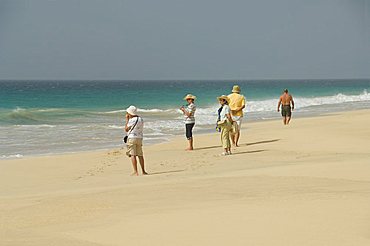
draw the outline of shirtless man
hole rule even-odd
[[[278,104],[277,110],[279,113],[280,109],[280,105],[282,105],[282,114],[284,126],[285,125],[289,124],[291,118],[292,110],[294,110],[294,104],[293,97],[288,93],[288,89],[284,89],[284,92],[280,97]]]

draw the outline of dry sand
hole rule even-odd
[[[233,156],[218,156],[222,151],[217,133],[195,137],[195,151],[185,153],[186,141],[182,136],[167,143],[150,146],[144,148],[149,176],[131,177],[131,165],[123,150],[117,150],[38,157],[0,161],[0,246],[101,245],[279,245],[285,246],[322,245],[370,245],[370,110],[364,110],[319,117],[294,119],[287,128],[279,121],[244,123],[241,140],[241,147],[235,150]]]

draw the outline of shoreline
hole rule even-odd
[[[31,158],[42,157],[65,155],[70,155],[82,153],[89,153],[111,151],[117,149],[125,148],[125,144],[122,143],[122,147],[113,147],[115,148],[109,147],[96,149],[73,151],[60,152],[52,153],[38,154],[26,155],[18,154],[10,155],[11,157],[0,158],[0,165],[2,161],[10,160],[25,159]],[[316,114],[312,113],[304,114],[299,113],[293,111],[292,122],[296,119],[307,119],[327,116],[339,114],[343,114],[349,112],[354,112],[367,110],[369,109],[356,109],[344,111],[320,112],[320,114]],[[281,116],[276,116],[276,118],[259,119],[255,119],[249,120],[248,116],[244,118],[242,128],[246,128],[248,124],[260,123],[265,122],[277,121],[281,120]],[[169,136],[167,140],[161,139],[161,143],[146,143],[145,146],[150,146],[165,143],[169,143],[174,139],[179,138],[184,134],[175,135]],[[215,129],[197,129],[193,132],[199,136],[208,135],[213,133]],[[145,140],[145,134],[144,136],[144,142]]]

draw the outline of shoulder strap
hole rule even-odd
[[[128,134],[126,135],[129,135],[133,130],[134,129],[138,122],[139,116],[135,117],[137,118],[135,123],[131,129],[130,130]]]
[[[223,106],[221,106],[218,110],[218,121],[220,121],[221,117],[221,112],[223,108]]]

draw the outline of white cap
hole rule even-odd
[[[128,114],[132,115],[136,115],[137,113],[137,108],[135,106],[131,105],[132,106],[129,106],[126,110]]]

